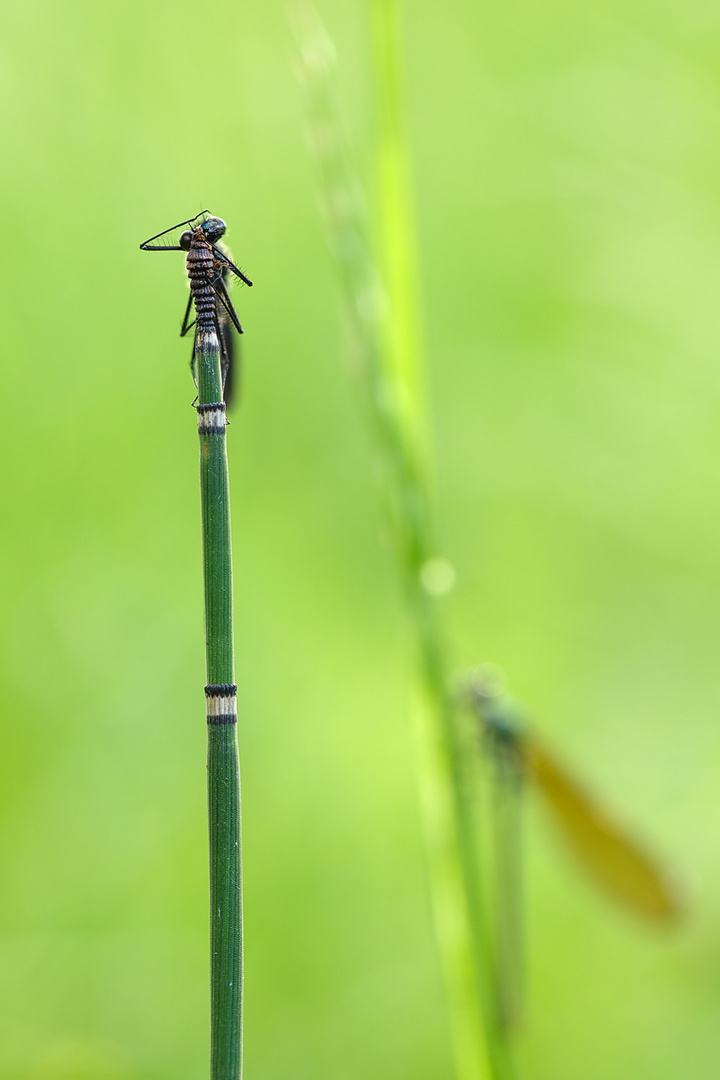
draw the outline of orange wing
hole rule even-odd
[[[679,916],[683,906],[676,886],[657,861],[645,852],[590,794],[585,791],[533,736],[524,731],[517,736],[528,772],[534,777],[563,834],[574,854],[594,880],[620,904],[637,915],[658,921],[671,921]]]

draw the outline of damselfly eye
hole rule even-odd
[[[203,232],[206,238],[209,242],[213,243],[220,239],[226,231],[226,223],[222,219],[215,217],[209,217],[202,225]]]
[[[179,245],[181,249],[187,251],[190,249],[192,237],[192,232],[186,229],[180,236],[179,241]]]

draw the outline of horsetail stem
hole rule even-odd
[[[248,285],[253,284],[233,262],[220,242],[226,231],[226,222],[206,211],[156,234],[140,245],[141,251],[187,251],[186,265],[191,293],[182,323],[181,337],[195,326],[192,368],[198,389],[197,417],[200,447],[200,473],[207,682],[205,689],[208,738],[207,768],[209,836],[211,973],[211,1053],[210,1080],[240,1080],[242,1069],[242,901],[239,766],[237,743],[237,688],[234,681],[231,538],[225,407],[222,382],[227,374],[232,351],[230,323],[239,334],[243,330],[226,289],[226,279],[232,274]],[[190,322],[191,306],[196,318]]]
[[[239,767],[238,763],[236,689],[234,678],[231,539],[225,409],[223,401],[219,344],[215,328],[197,332],[195,359],[198,385],[198,417],[206,639],[207,685],[205,689],[207,709],[208,752],[207,758],[209,835],[211,971],[211,1080],[239,1080],[242,1070],[242,916]]]

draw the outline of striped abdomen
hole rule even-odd
[[[212,285],[214,269],[214,258],[211,246],[202,234],[202,230],[198,227],[193,234],[186,262],[194,304],[198,330],[210,330],[214,328],[215,294]]]

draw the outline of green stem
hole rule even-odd
[[[396,407],[388,418],[394,430],[387,461],[395,494],[396,531],[409,617],[417,638],[420,736],[418,775],[429,856],[436,925],[449,1001],[457,1073],[459,1080],[484,1080],[494,1074],[496,1063],[487,1037],[493,1033],[487,1022],[489,959],[480,883],[480,847],[472,799],[468,799],[468,761],[473,755],[451,700],[443,636],[436,601],[423,589],[422,570],[436,554],[427,476],[427,428],[422,387],[423,359],[417,247],[415,237],[410,158],[407,143],[398,4],[395,0],[372,0],[373,49],[378,106],[378,163],[381,265],[389,300],[381,327],[381,367]]]
[[[418,780],[428,856],[435,923],[449,1006],[457,1080],[488,1080],[500,1070],[493,1025],[486,1022],[490,988],[490,960],[480,886],[480,846],[467,766],[476,759],[476,746],[465,744],[469,734],[459,721],[450,692],[444,641],[436,602],[423,585],[423,573],[437,556],[429,494],[427,437],[422,379],[422,336],[417,290],[418,274],[400,68],[397,12],[393,0],[372,0],[374,61],[379,115],[377,149],[380,219],[379,240],[382,274],[371,254],[361,189],[344,157],[330,74],[334,60],[334,46],[311,8],[299,11],[300,77],[306,89],[312,140],[320,170],[327,235],[342,281],[357,383],[382,466],[383,492],[394,539],[408,617],[415,638],[417,662]]]
[[[236,692],[234,673],[232,609],[232,571],[229,490],[225,419],[218,339],[214,331],[198,331],[195,358],[198,381],[198,426],[199,430],[207,673],[206,697],[208,728],[208,786],[211,962],[211,1080],[239,1080],[242,1070],[242,903],[239,768],[238,764]]]

